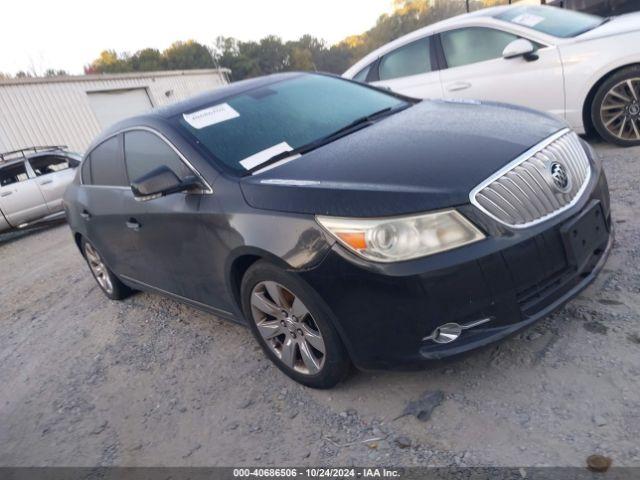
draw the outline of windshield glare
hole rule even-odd
[[[531,28],[540,32],[554,36],[564,38],[573,37],[597,27],[604,22],[604,18],[594,15],[547,6],[530,6],[510,9],[503,13],[496,16],[495,18],[512,23]]]
[[[397,97],[347,81],[321,75],[301,75],[230,97],[218,104],[204,106],[196,112],[188,112],[173,119],[219,162],[239,173],[245,173],[251,168],[272,156],[290,149],[294,149],[326,137],[360,118],[387,108],[399,107],[407,103]]]

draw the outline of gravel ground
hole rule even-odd
[[[624,150],[597,143],[611,186],[618,241],[606,267],[595,283],[556,314],[506,342],[445,367],[413,373],[359,373],[332,391],[313,391],[293,383],[266,360],[246,329],[156,295],[141,293],[121,303],[108,301],[97,287],[71,239],[66,224],[3,238],[0,248],[0,466],[69,466],[335,465],[584,466],[586,457],[594,453],[609,455],[616,465],[640,466],[640,313],[640,223],[637,218],[640,148]],[[397,418],[407,406],[428,391],[444,393],[427,422],[412,416]]]

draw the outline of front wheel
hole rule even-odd
[[[591,115],[594,126],[604,140],[622,146],[629,146],[640,145],[640,66],[634,66],[621,70],[610,77],[598,88],[591,107]]]
[[[246,273],[242,280],[241,291],[243,312],[254,335],[268,357],[288,376],[300,383],[313,388],[331,388],[343,379],[350,371],[350,361],[345,348],[330,319],[328,308],[309,286],[297,277],[264,261],[260,261],[253,265]]]

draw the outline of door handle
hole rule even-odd
[[[447,91],[459,91],[467,89],[471,87],[471,83],[467,82],[457,82],[459,83],[454,83],[449,85],[447,89],[449,90]]]
[[[14,192],[10,191],[5,191],[7,192],[2,192],[0,195],[0,197],[6,197],[12,194]]]
[[[82,210],[80,214],[80,216],[86,220],[89,220],[91,218],[91,214],[86,210]]]
[[[134,218],[130,218],[126,223],[126,226],[131,229],[136,231],[140,229],[141,228],[141,224],[135,219]]]
[[[50,184],[54,181],[50,179],[47,180],[45,180],[40,183],[40,185],[45,185]]]

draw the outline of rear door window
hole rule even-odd
[[[129,185],[125,171],[121,145],[121,134],[107,140],[96,147],[90,154],[90,161],[91,183],[94,185],[111,186],[127,186]]]
[[[126,166],[129,178],[133,182],[145,175],[162,166],[166,166],[176,174],[176,176],[182,180],[194,174],[181,159],[177,153],[163,140],[156,135],[150,132],[139,130],[124,133]]]
[[[24,163],[21,162],[16,164],[7,166],[0,168],[0,187],[2,187],[21,182],[29,179]]]
[[[430,49],[430,36],[414,42],[399,48],[383,56],[379,65],[379,78],[381,81],[421,74],[432,72]]]
[[[68,169],[77,166],[78,162],[75,160],[60,156],[45,156],[29,159],[32,168],[37,176],[40,176]]]

